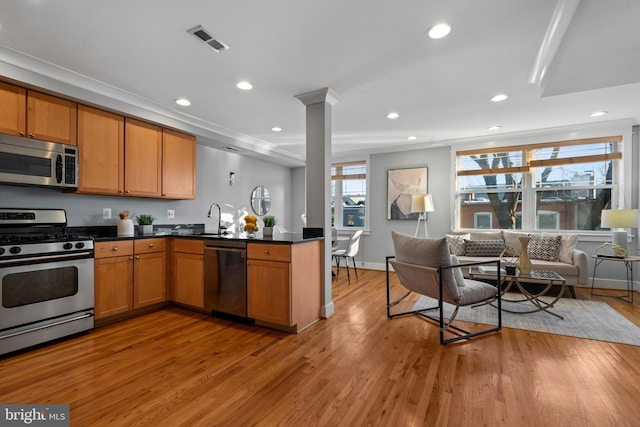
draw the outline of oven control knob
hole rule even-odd
[[[82,242],[79,242],[75,244],[75,248],[80,249],[81,249],[86,245]]]
[[[64,249],[68,250],[73,248],[73,244],[71,243],[65,243],[63,246]]]
[[[12,254],[19,254],[21,252],[21,248],[17,246],[16,246],[9,248],[9,252]]]
[[[5,253],[5,249],[1,247],[0,248],[0,255],[3,255]]]

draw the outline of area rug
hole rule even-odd
[[[503,327],[513,328],[568,336],[640,346],[640,328],[628,320],[605,302],[561,298],[551,310],[564,317],[564,321],[545,312],[523,314],[503,312]],[[497,310],[491,306],[486,305],[475,308],[467,307],[461,307],[455,320],[492,325],[497,325]],[[422,295],[414,306],[413,310],[436,306],[438,301]],[[513,311],[529,309],[534,306],[529,303],[510,303],[503,300],[503,307]],[[445,303],[445,316],[451,315],[454,307]],[[437,317],[438,311],[427,312]]]

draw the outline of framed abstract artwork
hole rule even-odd
[[[411,213],[412,196],[418,194],[427,194],[427,167],[417,167],[415,168],[389,169],[387,173],[387,219],[392,220],[415,220],[419,217],[420,213]]]

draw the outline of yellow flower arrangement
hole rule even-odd
[[[244,218],[245,222],[244,229],[244,231],[249,233],[253,233],[257,232],[259,228],[257,224],[257,217],[252,215],[246,215]]]

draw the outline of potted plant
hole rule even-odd
[[[136,216],[136,220],[141,229],[141,234],[152,234],[153,232],[153,222],[155,219],[152,215],[148,214],[142,214],[138,216]]]
[[[277,220],[275,216],[272,216],[268,215],[270,216],[266,216],[262,217],[264,225],[263,236],[266,237],[272,237],[273,235],[273,228],[276,224]]]

